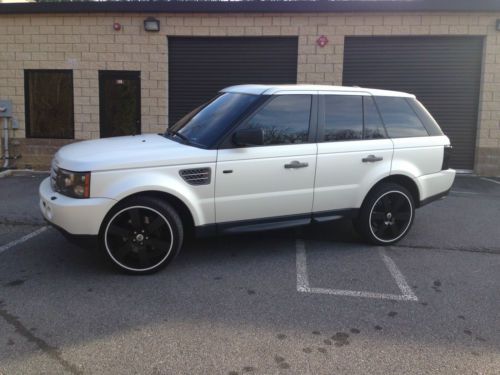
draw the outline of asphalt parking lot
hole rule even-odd
[[[448,198],[418,210],[413,228],[407,237],[396,246],[381,248],[364,245],[354,233],[349,221],[343,221],[301,229],[189,241],[178,258],[162,272],[150,276],[134,277],[118,274],[106,266],[97,251],[81,249],[70,244],[55,230],[45,227],[37,208],[37,187],[43,175],[28,175],[0,178],[0,374],[229,374],[436,374],[499,374],[500,363],[500,180],[466,176],[458,178]]]

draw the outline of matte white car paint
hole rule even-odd
[[[90,199],[69,198],[53,191],[47,178],[40,186],[40,207],[45,218],[70,233],[97,235],[104,217],[117,202],[133,194],[149,191],[157,191],[169,194],[181,200],[190,211],[196,226],[217,223],[360,207],[369,190],[380,180],[390,175],[405,175],[417,183],[421,200],[448,190],[453,184],[455,170],[441,171],[443,146],[451,144],[447,136],[317,143],[210,150],[202,149],[175,142],[155,134],[147,134],[86,141],[65,146],[58,151],[54,160],[58,167],[73,171],[91,171]],[[222,91],[261,94],[293,94],[301,91],[325,94],[346,94],[415,97],[410,94],[362,88],[302,85],[290,86],[243,85],[228,88]],[[211,184],[194,186],[187,183],[178,175],[181,169],[209,167],[212,171]],[[287,170],[284,165],[293,161],[307,163],[307,167]],[[363,163],[361,159],[370,155],[382,157],[381,162]]]
[[[73,171],[100,171],[126,169],[161,167],[175,165],[184,165],[216,162],[216,151],[203,149],[175,142],[157,134],[144,134],[140,135],[108,138],[78,142],[62,147],[55,156],[55,161],[58,167]]]
[[[310,213],[313,205],[313,195],[317,147],[316,143],[291,145],[239,148],[233,149],[219,150],[217,164],[215,204],[217,222],[223,222]],[[307,167],[296,169],[286,169],[284,165],[293,162],[308,163]],[[232,173],[223,173],[231,169]]]
[[[43,180],[39,188],[40,202],[40,209],[43,215],[48,221],[57,226],[63,228],[69,232],[76,235],[94,235],[98,233],[102,222],[105,216],[109,211],[118,201],[110,198],[100,198],[78,199],[67,197],[52,190],[49,178]]]
[[[435,136],[431,137],[420,137],[392,139],[394,146],[394,155],[392,169],[392,174],[397,173],[405,174],[411,177],[415,177],[440,172],[443,160],[443,146],[449,146],[450,142],[447,136]]]
[[[389,139],[379,139],[377,140],[369,140],[338,142],[330,142],[318,143],[317,171],[316,176],[313,211],[318,212],[338,209],[359,208],[368,191],[380,180],[390,175],[393,152],[393,142]],[[380,161],[374,162],[363,162],[362,159],[371,155],[384,158]]]

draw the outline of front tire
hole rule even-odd
[[[397,184],[387,183],[382,183],[370,192],[362,205],[359,216],[355,223],[355,227],[360,234],[368,241],[377,245],[390,245],[395,243],[402,239],[408,232],[413,222],[415,213],[415,205],[411,193],[405,188]]]
[[[173,207],[164,201],[151,197],[144,196],[131,198],[113,208],[107,216],[101,229],[100,242],[109,261],[122,272],[133,274],[146,274],[156,272],[163,268],[179,253],[183,240],[183,228],[181,219]]]

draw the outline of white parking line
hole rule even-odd
[[[500,181],[494,180],[489,178],[483,177],[480,178],[483,180],[488,181],[493,183],[498,184],[500,185]]]
[[[451,190],[451,193],[462,194],[470,194],[477,195],[481,193],[467,191],[457,190]]]
[[[0,254],[13,247],[30,239],[40,234],[49,228],[47,227],[49,226],[44,226],[18,239],[4,245],[0,246]]]
[[[311,287],[309,283],[307,264],[307,258],[304,240],[296,239],[296,258],[297,280],[297,291],[301,292],[355,297],[382,299],[405,301],[418,301],[417,297],[409,286],[403,275],[397,267],[395,263],[386,253],[382,247],[379,248],[379,253],[383,261],[402,293],[401,295],[397,294],[379,293],[375,292],[333,289]]]
[[[386,266],[396,282],[404,297],[409,300],[418,301],[418,299],[408,284],[405,278],[393,260],[390,258],[382,247],[379,248],[379,253]]]

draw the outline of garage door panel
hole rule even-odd
[[[168,37],[169,61],[169,123],[173,124],[185,114],[210,99],[221,89],[228,86],[239,84],[264,83],[277,84],[296,83],[297,75],[297,64],[298,42],[297,37]]]
[[[437,120],[445,133],[449,136],[454,147],[454,153],[451,163],[453,167],[463,169],[472,169],[474,164],[474,153],[476,138],[477,118],[483,45],[483,37],[423,37],[347,37],[345,41],[344,55],[343,84],[347,86],[361,86],[409,92],[415,94]]]

